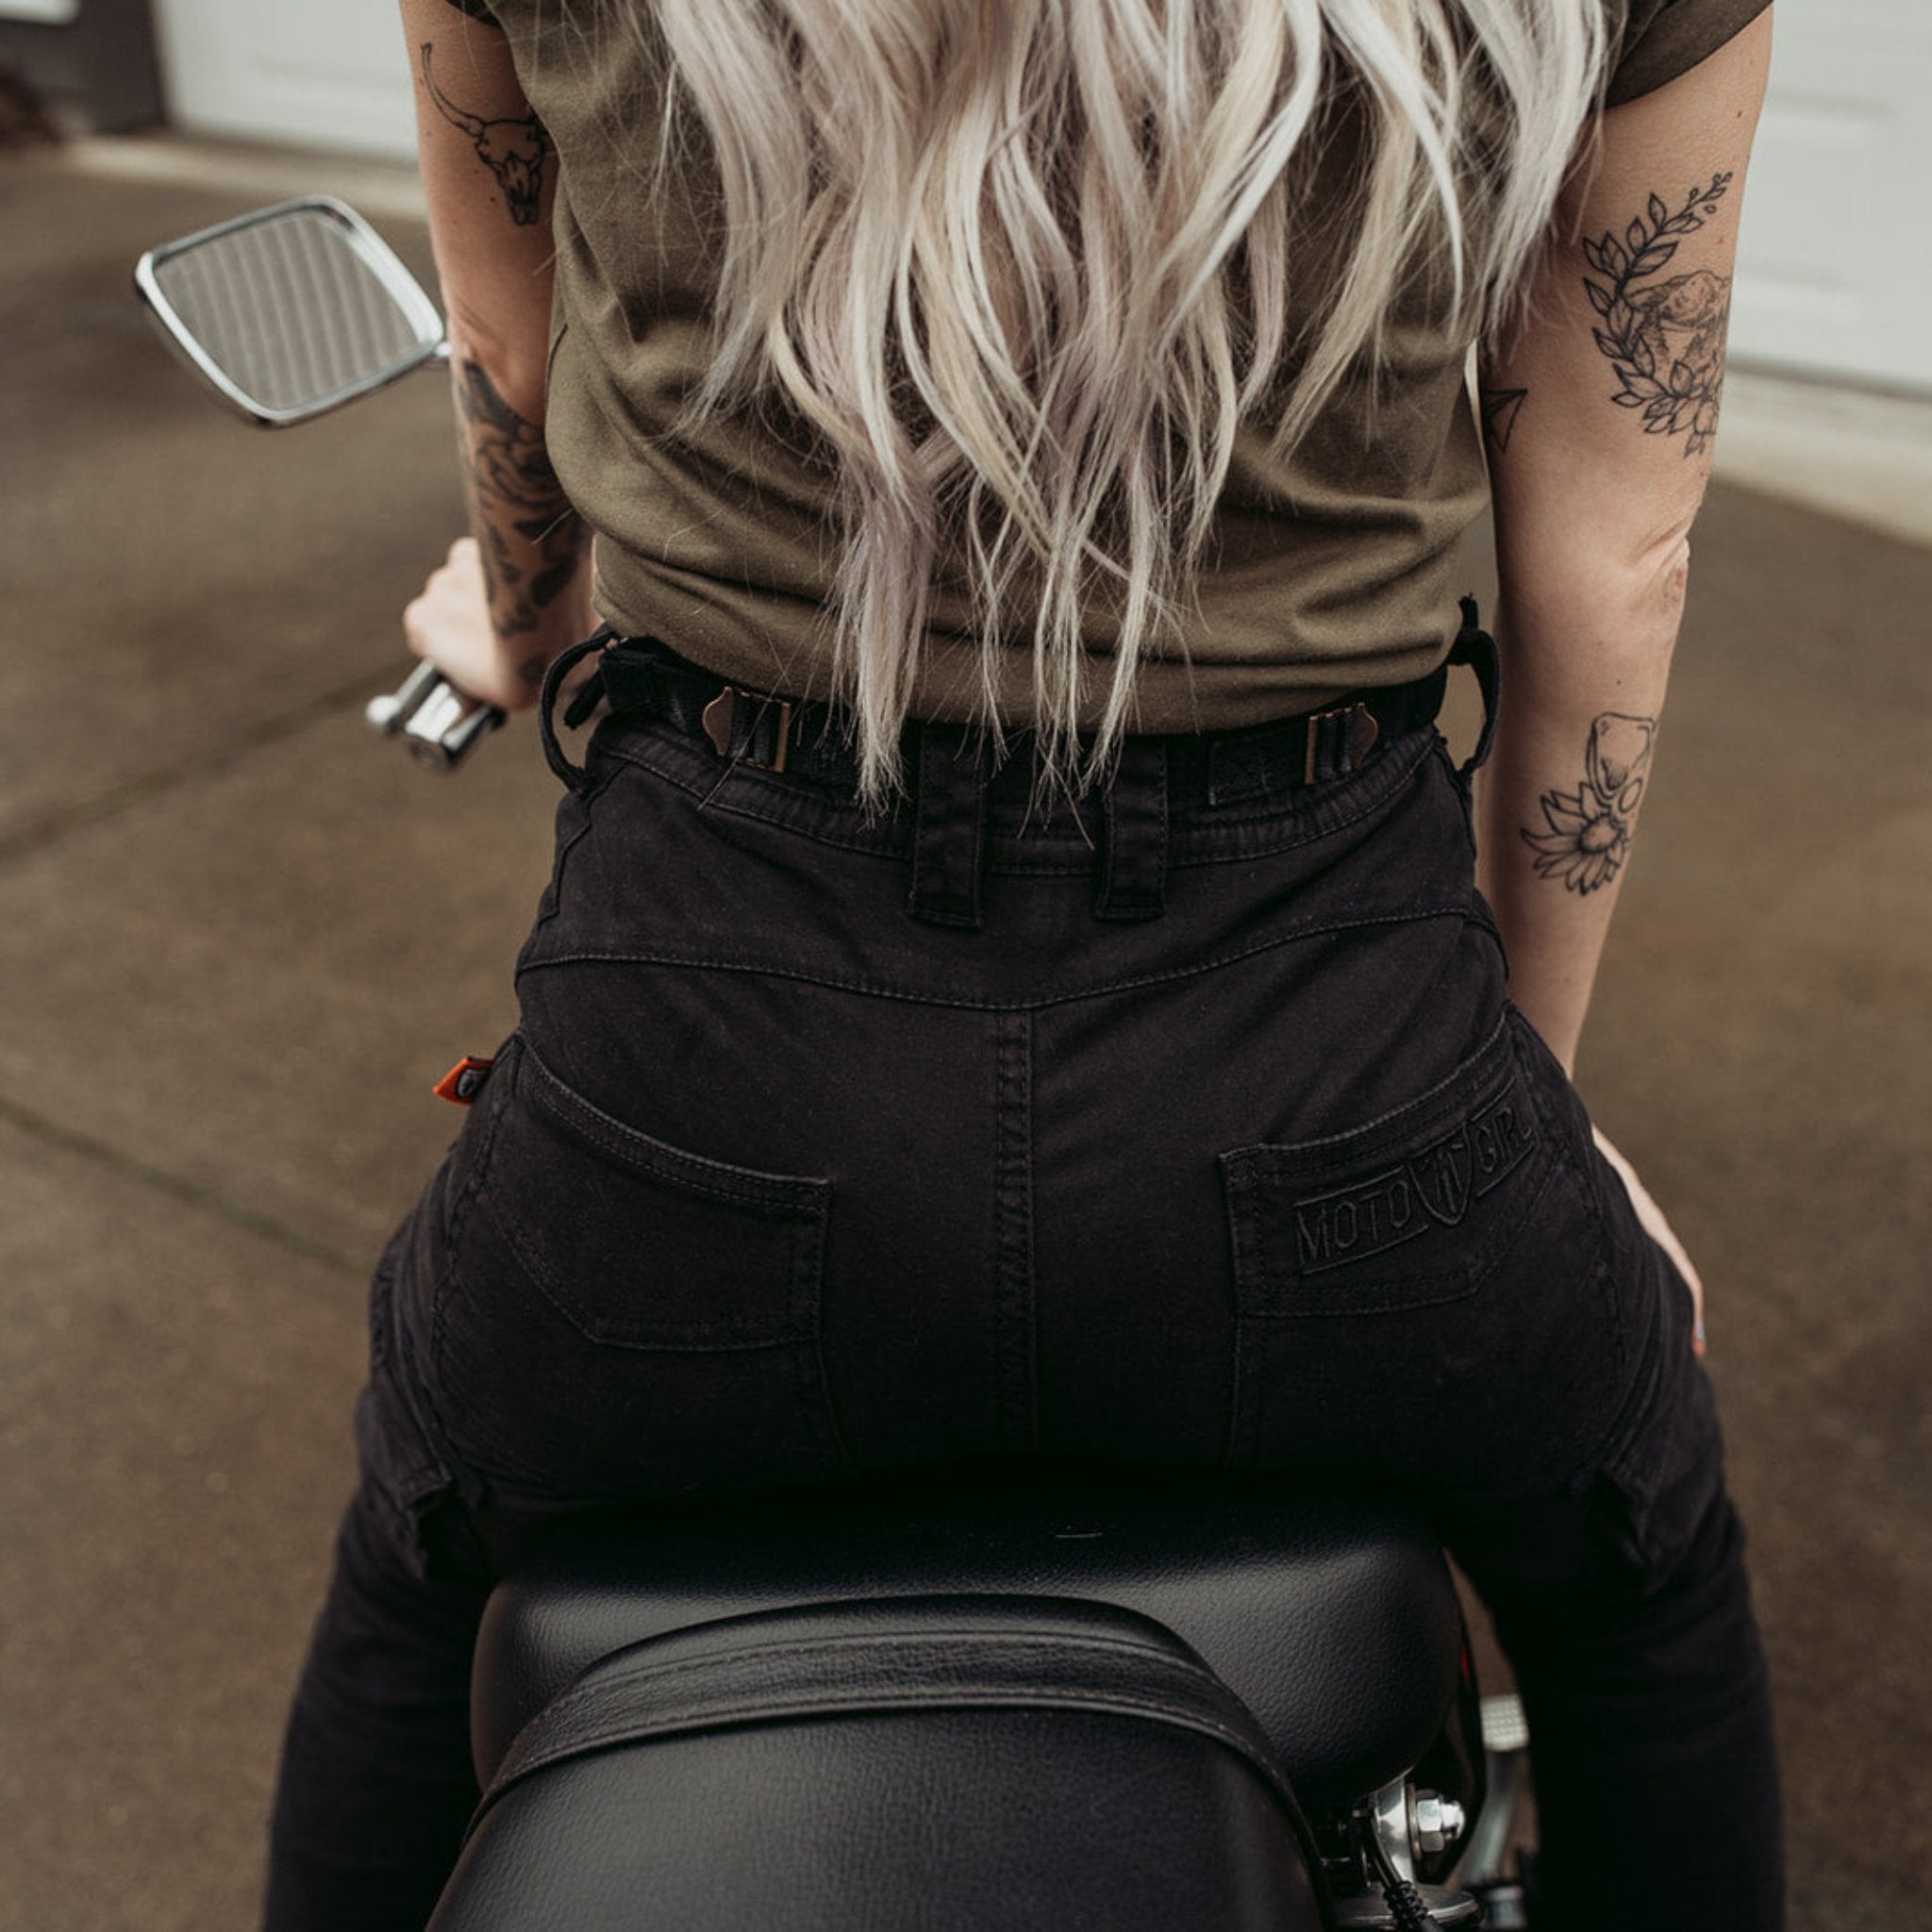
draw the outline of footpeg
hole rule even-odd
[[[1481,1705],[1481,1724],[1485,1755],[1486,1800],[1453,1875],[1454,1881],[1478,1892],[1484,1897],[1487,1926],[1497,1929],[1523,1926],[1522,1889],[1505,1876],[1504,1866],[1518,1811],[1528,1785],[1529,1730],[1521,1699],[1513,1691],[1484,1696]]]
[[[1526,1750],[1529,1740],[1529,1731],[1521,1698],[1514,1691],[1485,1695],[1481,1701],[1481,1724],[1484,1748],[1488,1753],[1512,1753]]]

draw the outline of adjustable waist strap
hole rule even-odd
[[[709,743],[719,758],[849,791],[857,789],[858,768],[841,715],[824,704],[742,689],[686,661],[655,638],[619,640],[608,627],[558,658],[546,679],[541,708],[546,756],[562,780],[575,788],[582,779],[558,745],[550,716],[565,673],[591,650],[602,651],[598,664],[567,707],[565,724],[575,727],[603,701],[619,717],[667,723]],[[1230,804],[1334,780],[1360,768],[1382,741],[1428,725],[1440,712],[1450,665],[1470,663],[1481,684],[1487,714],[1482,738],[1464,777],[1486,759],[1495,726],[1498,676],[1496,646],[1477,624],[1474,599],[1462,600],[1463,626],[1445,663],[1421,678],[1399,686],[1364,688],[1321,709],[1232,729],[1136,741],[1167,747],[1169,767],[1192,766],[1208,804]],[[908,769],[916,769],[917,726],[908,726]]]

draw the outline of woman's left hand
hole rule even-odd
[[[1598,1127],[1591,1127],[1597,1148],[1624,1182],[1643,1230],[1657,1242],[1684,1277],[1691,1291],[1695,1315],[1692,1344],[1694,1354],[1700,1357],[1705,1353],[1704,1289],[1701,1277],[1679,1239],[1628,1161]]]
[[[527,647],[514,662],[491,620],[486,578],[477,543],[467,535],[452,544],[444,562],[429,575],[422,592],[407,606],[402,618],[408,648],[418,657],[432,661],[461,692],[509,712],[535,704],[545,660]]]

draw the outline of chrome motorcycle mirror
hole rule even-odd
[[[136,263],[135,287],[153,322],[189,366],[251,424],[278,428],[309,420],[386,387],[421,367],[446,365],[450,351],[439,309],[398,257],[360,215],[333,197],[311,195],[258,209],[151,249]],[[396,692],[372,701],[365,715],[379,734],[399,737],[425,767],[449,772],[503,719],[503,712],[459,692],[429,666],[423,666]]]
[[[136,290],[168,340],[227,403],[260,426],[285,427],[326,412],[449,356],[441,318],[428,296],[380,236],[354,210],[330,197],[311,196],[256,210],[148,251],[136,266]]]

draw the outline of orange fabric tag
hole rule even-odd
[[[460,1106],[471,1106],[494,1066],[494,1059],[465,1056],[434,1087],[433,1091],[440,1098]]]

